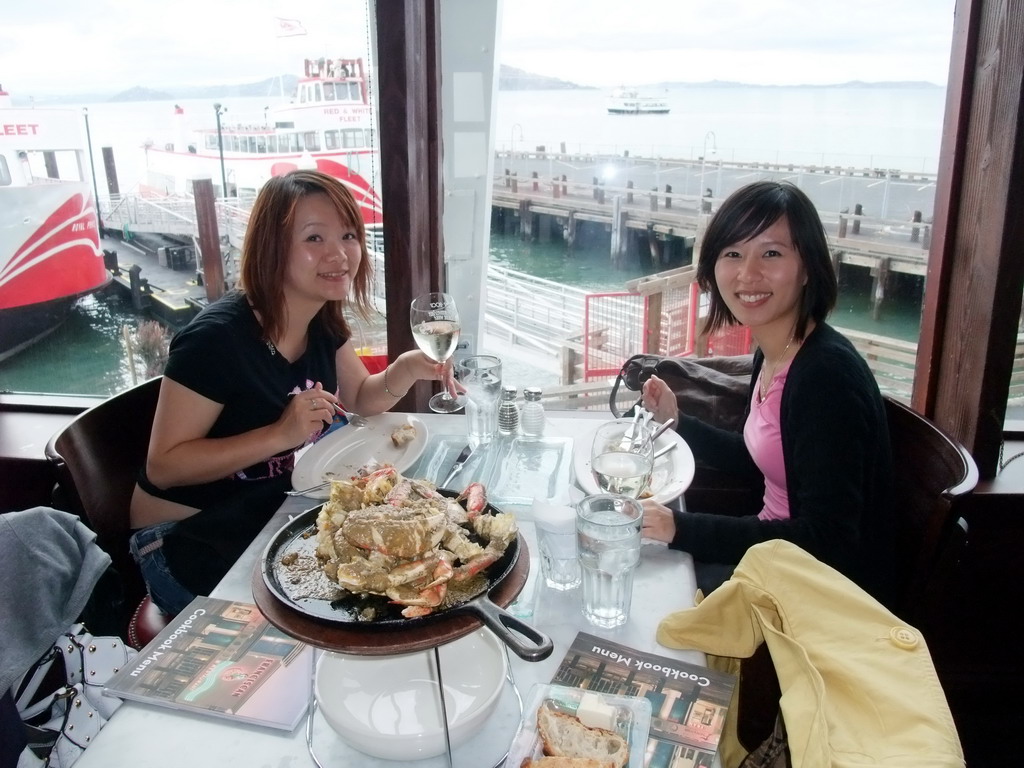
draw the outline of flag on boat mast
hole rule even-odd
[[[306,35],[307,32],[299,20],[275,17],[275,21],[277,29],[277,37],[282,37]]]

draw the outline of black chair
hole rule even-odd
[[[137,648],[142,648],[171,620],[149,600],[141,573],[129,551],[130,525],[130,503],[138,472],[145,462],[162,377],[157,377],[111,397],[82,413],[49,440],[45,450],[46,458],[55,465],[59,489],[66,498],[69,510],[79,515],[97,533],[97,543],[110,555],[113,567],[120,576],[124,601],[122,621],[124,640]]]
[[[933,650],[940,643],[946,612],[957,576],[957,568],[967,545],[967,524],[958,511],[958,501],[976,487],[979,477],[977,465],[966,449],[928,419],[897,400],[886,397],[885,401],[894,469],[893,510],[896,515],[897,596],[894,612],[923,632]]]

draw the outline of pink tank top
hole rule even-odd
[[[773,520],[788,519],[790,515],[785,468],[781,437],[780,417],[782,393],[792,360],[777,371],[764,400],[760,399],[759,382],[755,385],[749,415],[744,426],[744,442],[753,460],[765,477],[764,505],[758,516],[761,520]]]

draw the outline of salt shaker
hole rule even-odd
[[[542,393],[541,389],[536,387],[526,387],[524,391],[525,402],[520,415],[521,429],[522,433],[525,437],[536,438],[542,437],[544,429],[545,418],[543,406],[540,400]]]
[[[501,435],[516,435],[519,427],[519,413],[516,401],[518,390],[516,386],[506,383],[502,388],[498,411],[498,430]]]

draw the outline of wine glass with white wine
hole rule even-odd
[[[413,337],[418,347],[430,358],[439,363],[445,362],[455,350],[460,334],[460,324],[458,311],[454,299],[446,293],[435,292],[421,295],[412,301],[410,313],[410,320]],[[452,413],[461,410],[465,405],[466,398],[463,394],[452,398],[446,387],[443,391],[433,396],[428,403],[433,411],[441,413]]]
[[[650,430],[641,423],[630,419],[619,419],[601,425],[595,433],[591,456],[591,471],[601,492],[616,494],[636,499],[648,488],[653,470],[653,443]]]

